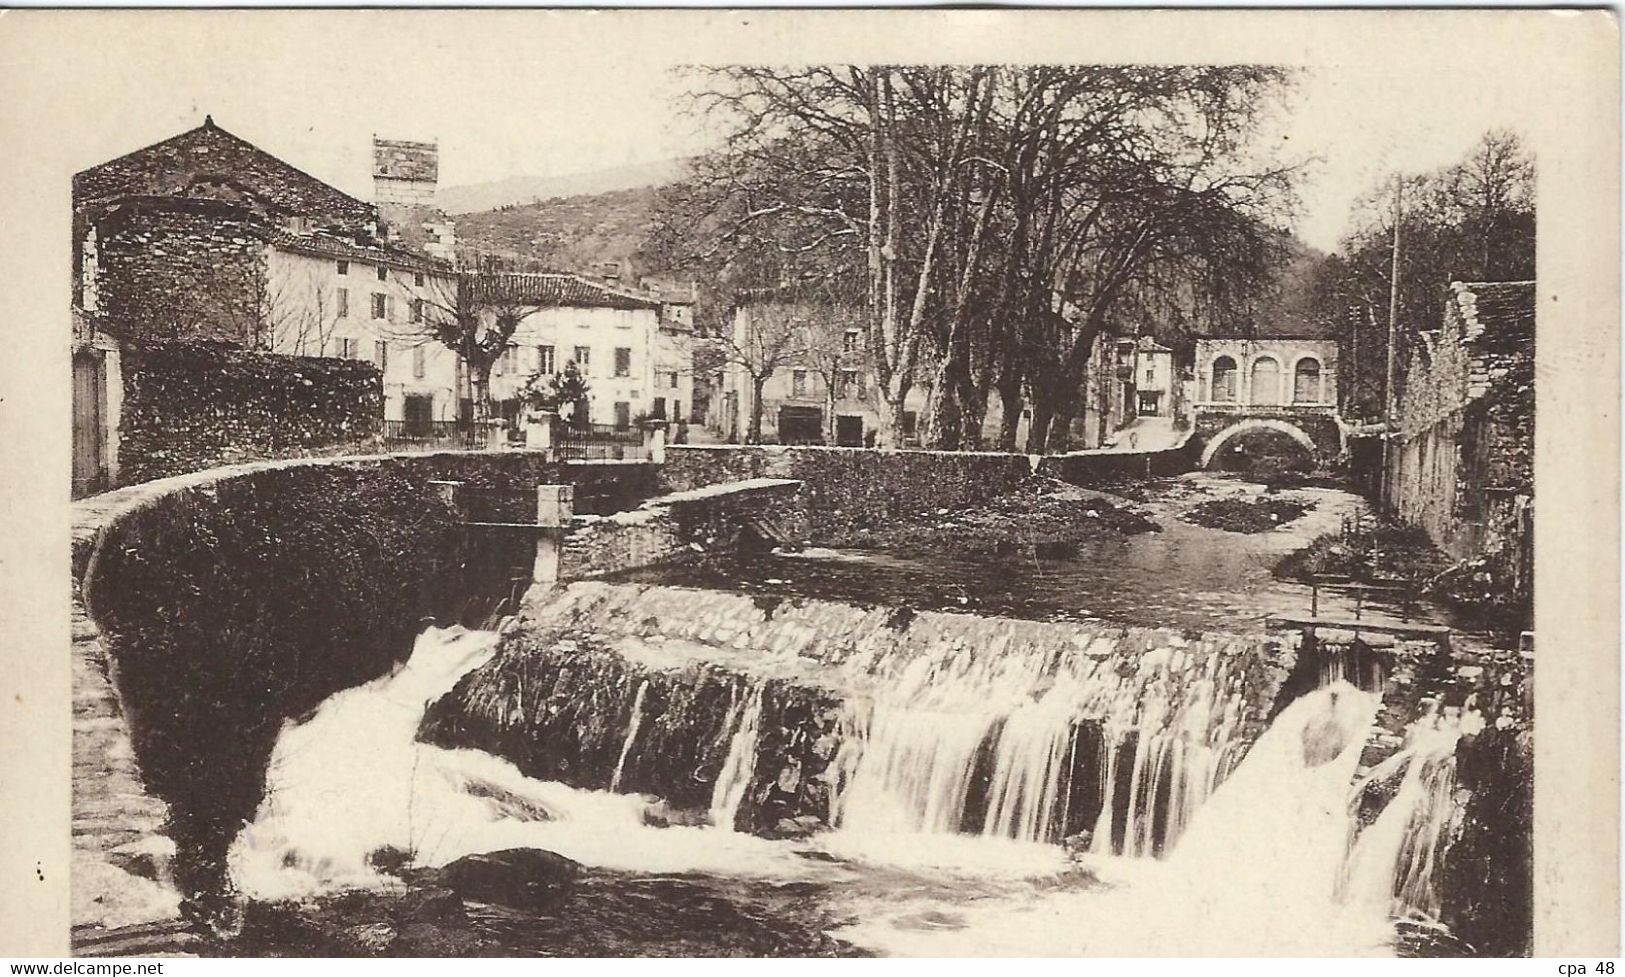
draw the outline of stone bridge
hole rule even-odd
[[[1223,403],[1199,403],[1194,406],[1194,430],[1202,445],[1200,467],[1209,467],[1222,448],[1236,437],[1264,431],[1274,431],[1287,435],[1306,449],[1319,465],[1329,463],[1342,456],[1346,449],[1345,429],[1335,406],[1318,404],[1270,405]]]

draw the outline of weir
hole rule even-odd
[[[523,771],[587,788],[650,791],[678,804],[704,797],[714,822],[768,835],[811,824],[865,834],[967,834],[1051,844],[1078,835],[1096,852],[1152,855],[1173,842],[1260,729],[1293,658],[1285,639],[1178,633],[1097,623],[1061,624],[924,612],[915,615],[814,600],[766,606],[742,595],[667,587],[581,582],[525,607],[502,652],[430,709],[422,731],[429,742],[490,750],[513,760]],[[695,784],[672,783],[674,767]]]

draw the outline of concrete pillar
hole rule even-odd
[[[667,422],[663,420],[651,420],[646,423],[643,430],[644,444],[648,459],[655,464],[664,464],[667,429]]]
[[[558,413],[553,411],[537,411],[528,416],[526,428],[526,445],[528,449],[543,451],[550,460],[554,457],[559,419]]]
[[[534,582],[549,584],[555,583],[559,580],[563,541],[573,516],[573,485],[539,485],[537,489],[537,524],[542,528],[538,534],[535,560],[532,577]]]
[[[491,449],[501,449],[507,446],[507,430],[506,423],[500,419],[491,419],[486,422],[488,427],[486,441],[486,446]]]

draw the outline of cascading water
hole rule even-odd
[[[729,726],[734,730],[729,740],[729,749],[713,790],[710,806],[710,820],[713,825],[730,830],[735,828],[740,807],[744,799],[754,772],[763,706],[763,685],[757,684],[733,708]]]
[[[481,698],[519,739],[551,674],[544,669],[492,672],[486,687],[458,679],[486,667],[496,636],[432,630],[398,673],[332,697],[309,719],[289,726],[278,741],[262,810],[231,851],[234,876],[247,893],[266,899],[381,882],[372,854],[393,847],[429,868],[478,851],[538,847],[605,869],[802,879],[877,870],[1000,880],[997,897],[965,900],[960,888],[886,890],[847,937],[881,951],[936,953],[1259,954],[1385,951],[1392,936],[1391,913],[1437,913],[1432,877],[1450,820],[1454,737],[1467,725],[1431,713],[1413,727],[1404,751],[1372,773],[1371,782],[1399,781],[1389,804],[1359,832],[1350,795],[1379,698],[1336,678],[1286,706],[1254,742],[1261,702],[1251,687],[1254,645],[1084,625],[1053,627],[941,615],[900,628],[871,611],[844,630],[783,611],[771,627],[752,631],[736,605],[703,619],[708,644],[686,634],[638,644],[619,634],[610,653],[635,657],[636,670],[591,672],[587,690],[605,689],[613,722],[583,752],[597,764],[587,786],[648,791],[650,764],[675,755],[704,787],[695,804],[713,827],[677,818],[646,824],[657,798],[538,780],[485,751],[416,742],[427,703],[458,689]],[[827,779],[830,831],[801,842],[768,841],[734,829],[759,825],[746,810],[812,776]],[[828,651],[816,665],[846,690],[832,701],[833,734],[798,727],[785,684],[809,680],[810,645]],[[1057,841],[1093,828],[1089,854],[1079,858],[1102,885],[1034,887],[1020,880],[1076,870]],[[827,771],[782,764],[817,752],[806,740],[833,738]],[[948,912],[958,927],[921,929],[896,919],[935,919]],[[564,668],[577,668],[586,638],[575,641]],[[683,682],[703,682],[707,697],[685,696]],[[677,660],[704,655],[705,671]],[[819,633],[843,637],[817,647]],[[549,638],[538,653],[566,645]]]
[[[1445,714],[1432,701],[1426,703],[1424,714],[1408,727],[1404,748],[1374,768],[1355,789],[1356,802],[1368,786],[1399,776],[1398,786],[1375,820],[1357,835],[1347,859],[1340,886],[1344,900],[1402,916],[1436,920],[1441,909],[1434,876],[1455,812],[1455,748],[1465,728],[1472,731],[1478,715]]]
[[[646,680],[640,683],[634,697],[628,730],[611,777],[610,788],[611,793],[619,791],[627,759],[633,748],[642,723],[644,703],[648,692],[649,682]]]

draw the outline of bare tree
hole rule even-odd
[[[762,295],[742,297],[733,329],[716,338],[716,346],[724,363],[742,372],[751,387],[751,402],[746,441],[753,444],[762,442],[763,394],[766,383],[777,371],[795,360],[803,332],[804,307]]]
[[[491,419],[490,377],[495,364],[509,346],[513,336],[523,319],[541,307],[530,294],[524,276],[497,270],[479,270],[428,276],[429,285],[421,299],[421,313],[412,317],[418,321],[394,328],[395,335],[409,342],[437,341],[456,354],[467,370],[474,407],[474,420],[479,424]]]

